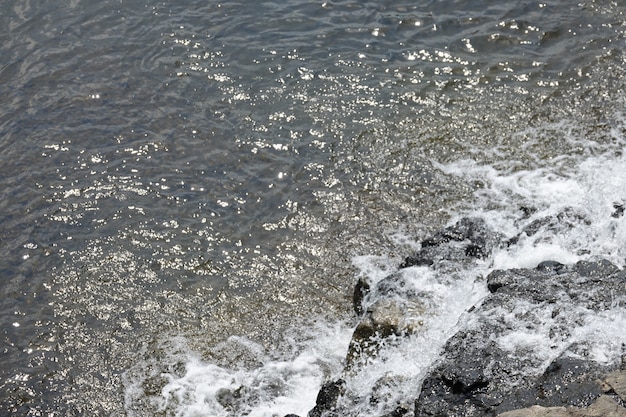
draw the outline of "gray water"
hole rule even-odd
[[[149,365],[184,374],[184,364],[168,362],[173,340],[183,339],[204,361],[229,368],[254,368],[256,359],[214,347],[236,335],[259,344],[273,357],[287,357],[315,322],[350,322],[355,255],[386,256],[392,265],[411,252],[411,242],[441,227],[464,210],[490,209],[503,202],[475,199],[476,192],[490,186],[483,181],[452,174],[442,167],[464,159],[508,173],[556,166],[564,172],[599,154],[620,157],[623,145],[625,7],[613,2],[506,2],[275,1],[257,2],[15,1],[4,1],[0,18],[0,250],[2,357],[0,364],[0,412],[18,415],[154,415],[149,398],[161,390],[144,383],[144,395],[129,394],[129,387]],[[175,407],[158,411],[163,415],[183,413]]]

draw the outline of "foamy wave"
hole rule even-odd
[[[227,367],[217,365],[202,358],[188,347],[186,342],[180,338],[164,341],[161,353],[167,357],[156,358],[160,354],[147,352],[144,360],[126,373],[126,408],[130,416],[146,416],[161,412],[165,415],[182,417],[207,416],[225,417],[244,415],[256,417],[267,417],[292,413],[306,414],[315,404],[318,389],[325,379],[340,366],[350,333],[341,323],[329,325],[320,322],[310,326],[310,332],[315,338],[294,342],[292,355],[288,355],[284,358],[277,358],[268,353],[261,345],[245,338],[233,336],[214,349],[218,352],[226,348],[234,356],[246,356],[239,366]],[[163,364],[179,364],[174,369]]]

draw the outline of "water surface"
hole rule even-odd
[[[23,415],[104,415],[285,414],[310,410],[317,386],[340,366],[354,321],[350,297],[358,273],[379,280],[416,247],[418,240],[464,214],[479,213],[504,234],[520,225],[518,206],[531,204],[542,213],[587,208],[596,228],[579,228],[559,241],[528,242],[525,261],[532,264],[545,243],[566,261],[604,256],[624,266],[622,223],[605,217],[623,197],[620,177],[624,136],[624,7],[611,2],[380,2],[364,1],[308,2],[141,2],[85,1],[6,1],[1,18],[0,112],[0,210],[2,361],[0,368],[0,410]],[[216,400],[218,388],[234,386],[233,380],[255,386],[244,409],[229,410]],[[520,254],[501,253],[469,273],[465,288],[479,300],[484,288],[473,279],[497,266],[515,266]],[[452,332],[464,304],[440,312],[442,334]],[[434,347],[410,374],[418,379],[438,352]],[[269,382],[287,370],[300,376],[272,389]],[[459,294],[443,291],[441,300],[454,300]],[[423,285],[441,285],[441,276]]]

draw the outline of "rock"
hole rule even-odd
[[[367,399],[372,409],[380,409],[381,417],[400,417],[413,412],[416,417],[437,416],[460,417],[516,417],[520,416],[557,417],[626,416],[626,345],[623,349],[622,364],[601,364],[588,359],[593,345],[576,335],[588,316],[601,321],[600,313],[626,304],[626,273],[605,259],[567,265],[554,261],[543,261],[535,268],[492,271],[485,279],[489,293],[485,299],[468,311],[458,332],[448,340],[438,361],[422,380],[418,398],[397,399],[397,374],[382,377],[365,393],[345,392],[346,386],[343,380],[326,383],[320,390],[315,407],[308,417],[357,416],[349,404]],[[422,241],[420,250],[405,259],[399,270],[373,285],[362,278],[356,283],[353,296],[354,309],[359,319],[348,348],[343,376],[350,377],[361,370],[355,368],[375,358],[383,345],[391,345],[406,335],[420,331],[434,297],[415,285],[414,278],[419,269],[404,270],[410,266],[437,269],[438,273],[462,270],[472,262],[489,255],[504,240],[480,219],[466,218]],[[587,221],[572,210],[565,210],[558,215],[533,220],[534,211],[524,208],[524,222],[529,222],[518,235],[506,242],[511,245],[540,233],[559,233]]]
[[[598,398],[595,402],[588,407],[583,408],[567,407],[549,407],[533,406],[528,408],[515,410],[499,414],[498,417],[626,417],[626,409],[617,404],[611,397],[604,395]]]
[[[575,410],[577,409],[571,409],[571,413],[572,417],[626,417],[626,409],[617,404],[610,396],[603,395],[590,406],[586,409]]]
[[[606,376],[603,380],[610,388],[622,401],[626,403],[626,371],[621,370],[615,371]]]
[[[615,306],[615,297],[626,293],[625,281],[621,271],[607,260],[590,263],[582,263],[569,267],[555,263],[544,263],[541,268],[494,271],[486,278],[490,294],[473,312],[471,322],[448,341],[441,361],[424,380],[421,393],[415,403],[415,416],[491,416],[536,405],[550,410],[532,408],[533,413],[548,412],[555,416],[565,411],[554,407],[569,406],[595,412],[591,405],[606,392],[596,381],[614,369],[585,359],[588,348],[583,344],[561,346],[579,324],[579,316],[572,311],[605,311]],[[547,345],[533,353],[536,348],[533,336],[539,332]],[[606,377],[606,385],[621,387],[618,381]],[[547,355],[554,355],[554,359],[547,367],[543,364]]]
[[[346,360],[346,369],[352,369],[357,362],[362,361],[366,362],[376,356],[381,343],[391,336],[401,336],[413,333],[423,326],[423,307],[419,302],[397,298],[381,298],[368,307],[365,317],[360,321],[355,330],[349,345]]]
[[[571,415],[565,407],[551,407],[533,406],[528,408],[510,411],[498,415],[498,417],[571,417]]]
[[[331,417],[328,413],[335,410],[339,398],[345,391],[345,381],[341,379],[334,381],[329,381],[322,386],[318,394],[315,407],[308,413],[308,417],[320,417],[324,416]]]
[[[574,271],[583,276],[592,278],[596,277],[600,279],[605,276],[619,273],[620,269],[616,266],[607,260],[589,262],[591,261],[580,261],[574,265]]]
[[[513,284],[515,280],[513,275],[508,273],[502,270],[496,270],[491,273],[487,278],[487,284],[488,288],[491,293],[495,293],[499,288]]]
[[[393,411],[382,416],[383,417],[402,417],[406,415],[409,411],[408,407],[404,406],[400,406],[396,407]]]
[[[381,344],[392,336],[403,336],[411,334],[419,330],[423,324],[425,305],[430,296],[426,293],[417,289],[410,284],[410,277],[402,270],[381,280],[370,290],[370,285],[360,279],[356,284],[354,292],[355,310],[365,312],[360,314],[361,319],[353,333],[346,358],[346,369],[352,369],[357,362],[366,362],[376,356]],[[365,294],[361,298],[358,294]]]
[[[359,278],[355,286],[353,294],[353,307],[355,312],[357,316],[363,315],[364,311],[363,304],[365,297],[369,294],[370,290],[370,286],[368,282],[363,278]]]
[[[557,215],[538,218],[523,226],[520,233],[508,240],[507,243],[510,246],[518,243],[521,238],[528,237],[532,237],[536,235],[540,232],[541,236],[557,235],[566,231],[570,230],[578,225],[582,224],[591,225],[591,221],[583,215],[568,207]],[[528,220],[534,212],[534,209],[520,208],[524,214],[522,220]]]
[[[466,261],[472,259],[480,259],[489,256],[494,248],[500,243],[501,237],[488,227],[483,219],[477,218],[463,218],[453,225],[446,228],[421,242],[421,250],[405,259],[400,268],[415,266],[429,266],[444,261]]]
[[[548,272],[550,271],[556,273],[560,273],[565,267],[565,265],[559,262],[550,260],[540,262],[536,268],[539,270]]]
[[[244,386],[240,386],[238,389],[232,390],[226,388],[222,388],[218,390],[216,394],[216,398],[219,404],[227,410],[232,411],[237,410],[240,406],[242,401],[245,397],[249,395],[249,389]]]

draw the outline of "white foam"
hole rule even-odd
[[[578,261],[580,257],[573,254],[568,250],[557,244],[541,243],[525,245],[516,250],[500,251],[494,256],[493,265],[494,269],[527,268],[535,268],[540,262],[551,260],[559,262],[563,264],[572,264]]]
[[[616,363],[621,357],[626,341],[626,308],[616,306],[608,310],[588,315],[585,319],[585,326],[577,330],[577,338],[591,342],[590,351],[590,357],[594,360],[600,363]]]
[[[232,347],[239,345],[258,362],[258,366],[233,368],[219,366],[203,359],[179,342],[176,348],[165,349],[173,355],[164,362],[184,361],[185,372],[182,376],[171,372],[163,372],[159,375],[168,379],[159,395],[153,396],[150,404],[137,411],[137,405],[145,394],[142,386],[154,372],[153,365],[147,361],[126,374],[126,386],[127,410],[130,415],[146,415],[159,412],[180,417],[211,416],[222,417],[244,415],[255,417],[269,417],[294,413],[305,416],[314,405],[319,388],[334,369],[341,368],[351,331],[340,323],[329,324],[317,323],[311,327],[311,333],[314,337],[294,343],[295,355],[277,359],[266,353],[261,345],[241,337],[232,337],[226,342]]]
[[[626,254],[626,226],[620,217],[616,218],[612,216],[616,209],[613,205],[626,203],[626,156],[615,157],[614,152],[608,152],[590,157],[577,165],[565,157],[534,169],[511,172],[477,164],[473,161],[465,160],[437,167],[446,173],[482,183],[484,187],[477,190],[473,201],[463,203],[465,207],[456,207],[462,212],[481,216],[495,229],[510,237],[519,236],[519,242],[507,251],[496,254],[494,260],[496,268],[531,267],[544,260],[556,260],[565,264],[595,257],[604,257],[619,265],[623,265]],[[520,232],[533,222],[553,218],[553,224],[545,226],[532,236]],[[534,211],[525,219],[521,207]]]
[[[419,291],[419,297],[429,309],[422,315],[423,327],[409,337],[389,338],[382,343],[382,347],[377,356],[358,368],[356,373],[347,378],[347,393],[344,398],[344,404],[357,415],[370,416],[380,415],[392,411],[399,403],[412,410],[411,398],[415,398],[419,392],[422,380],[434,362],[438,359],[447,340],[458,330],[459,322],[467,310],[486,296],[487,291],[484,285],[476,283],[476,278],[485,272],[485,265],[480,264],[469,270],[452,273],[442,273],[426,267],[414,267],[403,269],[400,273],[407,284],[403,289]],[[386,277],[387,268],[380,268],[381,263],[385,265],[379,257],[361,257],[355,261],[362,269],[368,271],[372,281]],[[366,400],[371,395],[377,396],[377,401]]]
[[[506,330],[497,340],[497,345],[512,357],[524,358],[535,365],[519,371],[531,375],[541,374],[550,363],[562,355],[578,356],[604,364],[615,363],[621,359],[623,346],[626,342],[626,334],[623,330],[626,325],[626,310],[622,307],[615,307],[607,311],[597,312],[578,306],[573,306],[568,303],[555,303],[550,306],[536,305],[526,302],[518,302],[513,311],[505,314],[495,311],[490,312],[506,323]],[[559,310],[559,320],[552,317],[554,310]]]
[[[626,254],[626,224],[617,207],[626,201],[626,156],[608,150],[588,157],[578,164],[571,162],[580,156],[561,158],[528,170],[512,171],[481,165],[473,161],[465,160],[438,166],[445,173],[480,182],[484,186],[476,191],[474,200],[457,209],[463,215],[469,214],[483,217],[493,228],[507,236],[516,239],[515,243],[496,250],[491,260],[493,269],[534,268],[542,261],[553,260],[565,264],[572,264],[581,260],[607,259],[620,267],[624,266]],[[598,313],[565,301],[552,307],[531,305],[520,300],[510,312],[494,311],[483,314],[496,316],[505,321],[507,329],[497,340],[498,346],[512,354],[531,360],[535,366],[523,371],[532,374],[540,373],[554,360],[563,354],[578,355],[603,363],[614,363],[619,360],[626,342],[626,311],[622,306],[625,300],[616,300],[615,308]],[[552,314],[554,308],[560,308],[557,319]],[[522,207],[530,209],[524,214]]]

